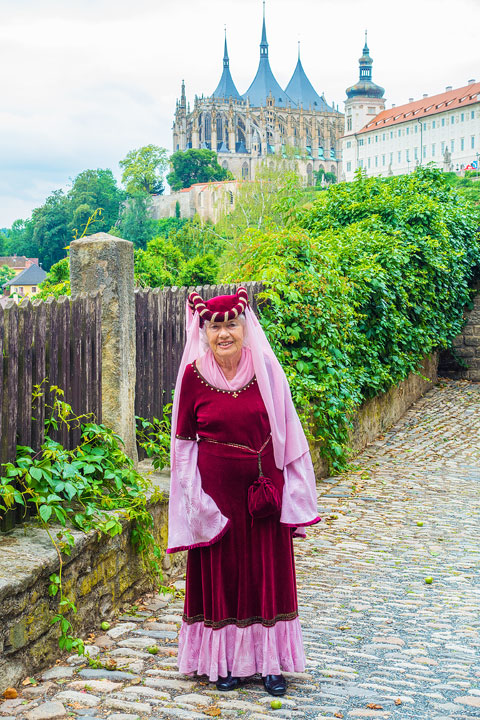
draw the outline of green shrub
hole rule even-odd
[[[297,213],[287,230],[276,227],[264,232],[248,231],[238,245],[233,261],[232,280],[262,280],[267,288],[261,312],[262,325],[286,371],[296,404],[306,419],[306,407],[313,408],[315,436],[324,441],[324,453],[336,469],[344,462],[351,413],[363,400],[388,389],[419,368],[423,356],[439,346],[447,346],[463,325],[463,310],[471,297],[469,286],[480,263],[477,211],[456,193],[439,171],[421,168],[409,175],[385,179],[358,176],[354,182],[334,185]]]

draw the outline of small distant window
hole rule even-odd
[[[371,160],[372,159],[368,158],[368,168],[372,167],[371,166]]]
[[[475,147],[475,136],[471,136],[471,148],[474,149]]]
[[[362,168],[363,168],[364,164],[363,158],[360,158],[358,162],[359,162],[359,167]]]
[[[465,148],[465,140],[466,139],[462,138],[460,140],[460,149],[463,151]]]
[[[442,118],[441,124],[443,128],[445,125],[445,118]]]
[[[425,121],[423,124],[423,129],[426,130],[427,128],[427,124]]]
[[[453,125],[455,122],[455,117],[453,114],[451,117],[451,124]]]
[[[387,140],[386,139],[386,133],[383,133],[382,138],[383,141]]]
[[[359,146],[363,146],[364,144],[364,139],[363,138],[358,141]]]
[[[432,146],[432,150],[431,152],[433,158],[435,155],[435,143],[433,143]]]
[[[350,172],[351,170],[351,161],[348,161],[346,165],[347,172]]]
[[[463,121],[464,123],[465,116],[464,112],[463,114],[462,112],[460,118],[462,123]]]
[[[346,145],[347,149],[351,148],[351,141],[347,141]]]
[[[378,156],[375,156],[375,167],[378,167]]]
[[[390,153],[390,164],[394,163],[393,162],[393,153],[394,152]]]
[[[409,132],[410,128],[408,126],[406,129],[406,135],[409,135]]]
[[[471,119],[474,119],[475,117],[475,112],[473,109],[471,112]]]
[[[435,129],[436,125],[436,121],[434,119],[432,122],[432,129]]]
[[[454,152],[455,146],[455,142],[452,138],[451,143],[451,152]]]
[[[418,126],[417,124],[413,127],[415,127],[415,133],[418,133]]]
[[[384,153],[382,156],[382,165],[385,166],[386,162],[386,157]]]
[[[424,160],[427,156],[427,148],[424,144],[423,149],[423,153],[422,153]]]
[[[32,286],[31,291],[32,295],[34,292],[35,294],[37,290],[36,286]]]
[[[398,151],[398,163],[401,163],[401,151]]]
[[[393,131],[390,131],[390,139],[393,139]]]
[[[372,143],[371,142],[371,138],[369,135],[368,140],[368,144]]]
[[[441,154],[444,155],[445,149],[445,141],[442,141],[441,146]]]
[[[378,135],[376,135],[375,138],[375,142],[378,142]]]

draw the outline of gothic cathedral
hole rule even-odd
[[[344,135],[344,116],[333,106],[328,105],[323,96],[318,95],[304,71],[299,54],[297,64],[287,87],[283,90],[274,76],[269,63],[264,4],[263,21],[258,70],[250,86],[242,96],[238,91],[230,73],[226,36],[224,45],[223,71],[217,87],[210,97],[195,96],[193,110],[187,105],[184,82],[182,82],[181,98],[177,102],[173,130],[173,151],[194,148],[205,148],[217,150],[219,163],[237,178],[254,179],[257,167],[271,155],[284,155],[287,148],[293,148],[299,171],[307,184],[314,184],[314,171],[332,172],[339,178],[340,164],[339,139]]]

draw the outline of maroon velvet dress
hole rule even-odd
[[[246,446],[256,452],[265,445],[261,455],[262,472],[276,485],[281,498],[284,474],[275,466],[268,416],[255,378],[238,391],[227,391],[213,387],[200,374],[194,363],[186,367],[180,396],[177,436],[182,439],[198,440],[198,466],[204,491],[211,496],[220,510],[231,521],[225,534],[214,545],[188,550],[185,604],[179,651],[184,660],[178,663],[183,672],[207,673],[213,680],[229,671],[236,675],[248,675],[256,672],[277,674],[282,670],[303,670],[304,656],[298,619],[292,529],[279,523],[280,512],[254,521],[248,512],[247,491],[259,474],[257,454],[238,446]],[[246,637],[237,630],[254,628]],[[220,638],[221,629],[228,629],[227,636]],[[276,627],[275,636],[265,631]],[[241,657],[252,653],[257,655],[253,658]]]

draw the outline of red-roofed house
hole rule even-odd
[[[473,162],[478,164],[480,149],[480,84],[471,79],[467,85],[456,89],[449,87],[442,93],[432,96],[424,95],[422,99],[414,101],[412,97],[407,104],[384,110],[383,89],[371,83],[362,85],[361,81],[347,90],[346,113],[346,132],[341,141],[342,149],[342,177],[346,180],[352,180],[356,169],[361,167],[369,175],[394,175],[407,173],[420,164],[430,164],[446,171],[460,171]],[[371,58],[370,63],[370,82],[371,78]]]

